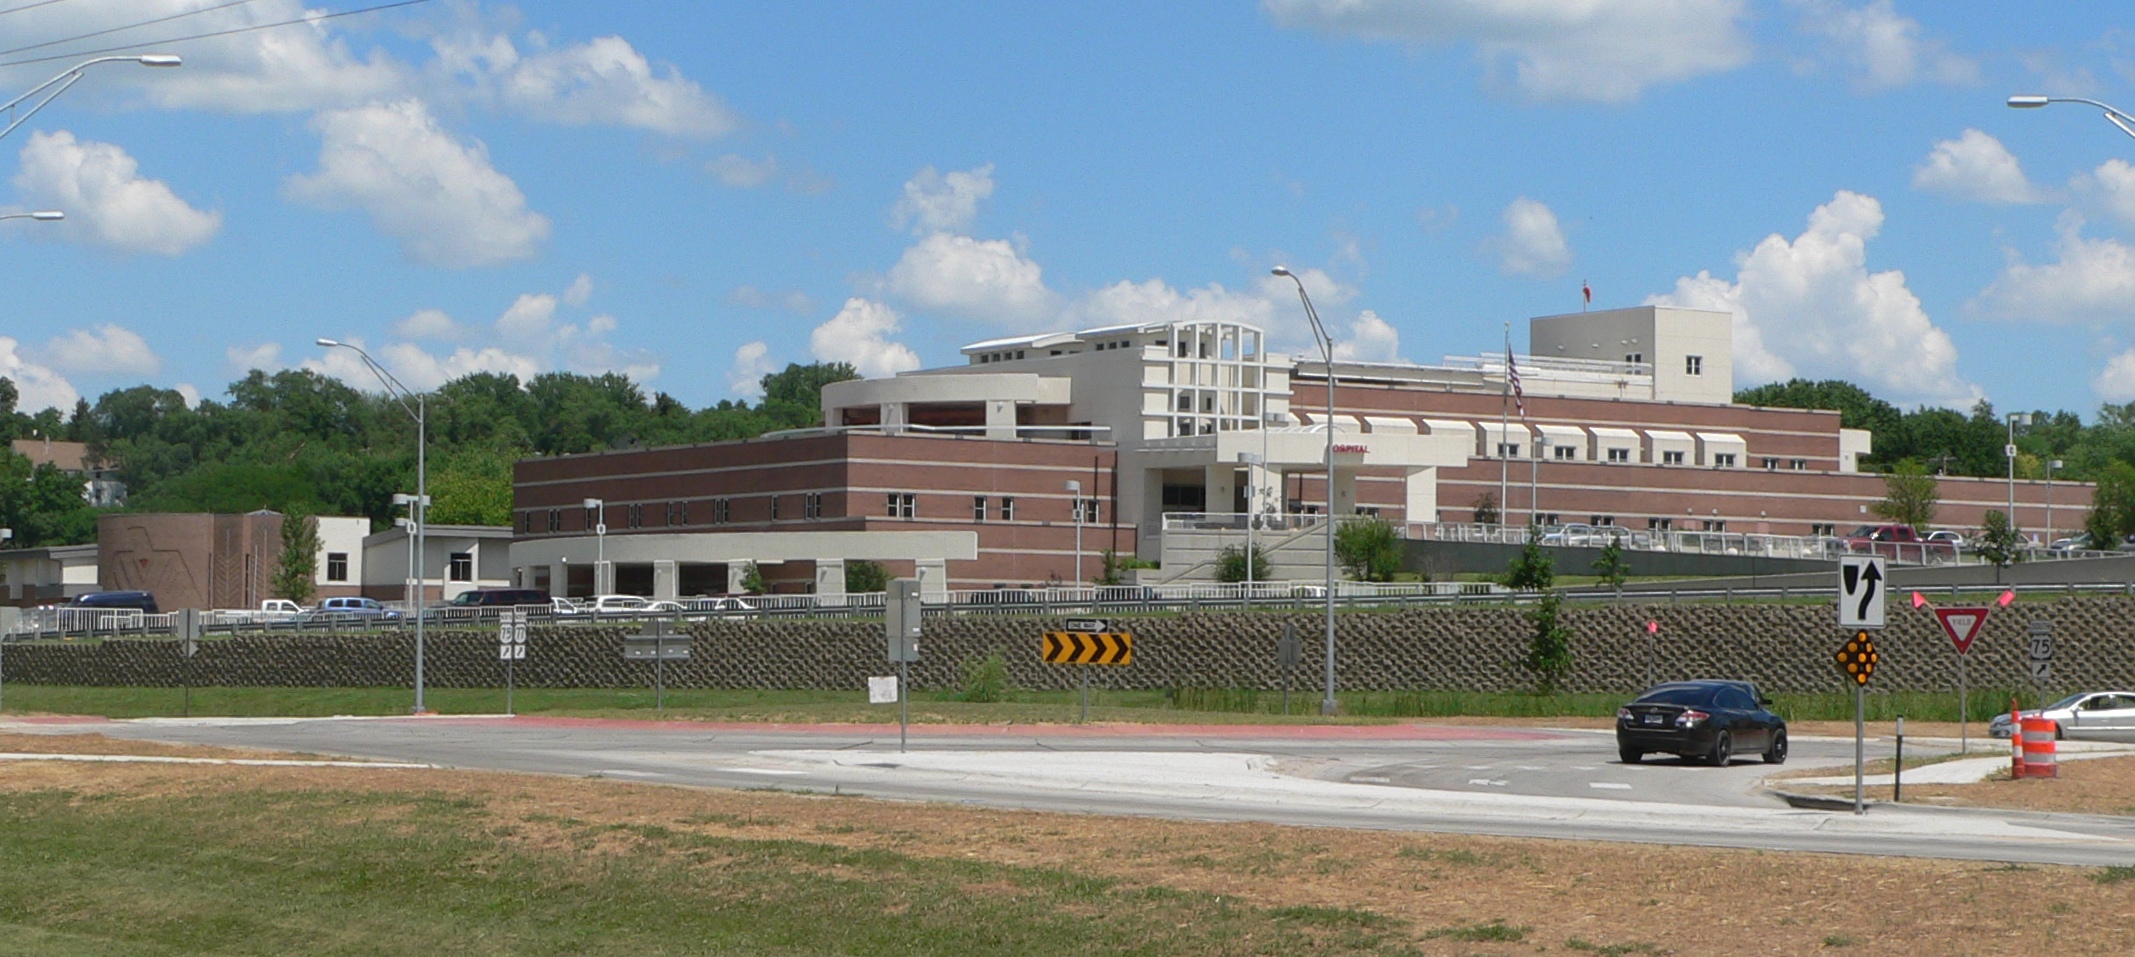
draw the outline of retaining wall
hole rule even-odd
[[[1750,679],[1772,692],[1842,691],[1832,656],[1844,641],[1828,605],[1624,605],[1566,608],[1562,616],[1575,633],[1567,690],[1623,692],[1656,680],[1706,676]],[[4,654],[5,681],[14,683],[122,686],[406,686],[412,684],[413,638],[404,632],[360,635],[254,635],[206,640],[193,660],[182,659],[168,638],[11,644]],[[1346,690],[1517,690],[1532,682],[1520,665],[1531,628],[1521,608],[1444,608],[1338,615],[1338,681]],[[1136,635],[1132,666],[1091,668],[1092,685],[1108,688],[1282,687],[1275,649],[1286,622],[1296,624],[1304,649],[1292,686],[1317,687],[1322,673],[1322,618],[1309,613],[1208,613],[1111,619]],[[888,673],[880,620],[794,621],[693,623],[693,658],[667,666],[670,686],[687,688],[861,689],[867,676]],[[2046,617],[2056,622],[2055,688],[2135,687],[2135,598],[2071,598],[1996,612],[1973,650],[1968,667],[1973,689],[2027,687],[2026,621]],[[1038,661],[1041,631],[1062,626],[1059,618],[929,618],[912,681],[922,689],[954,686],[959,663],[1000,647],[1017,686],[1045,689],[1072,689],[1079,672]],[[650,685],[652,664],[622,660],[623,626],[537,628],[515,678],[521,687],[618,687]],[[1947,691],[1955,688],[1956,656],[1930,615],[1893,605],[1889,627],[1876,634],[1882,661],[1873,690]],[[429,687],[500,687],[504,680],[494,630],[430,632],[425,677]],[[1660,635],[1649,644],[1644,625],[1658,620]]]

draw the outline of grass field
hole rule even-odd
[[[1289,722],[1383,722],[1410,718],[1473,717],[1611,717],[1628,694],[1534,694],[1433,691],[1356,692],[1340,694],[1341,716],[1325,720],[1318,715],[1319,692],[1309,687],[1292,691],[1289,717],[1281,715],[1282,693],[1247,689],[1189,688],[1166,691],[1091,691],[1092,721],[1183,723]],[[683,721],[894,722],[895,707],[866,704],[864,693],[839,691],[668,690],[663,716]],[[406,714],[412,706],[412,691],[401,688],[196,688],[191,691],[191,715],[306,716]],[[174,716],[184,711],[185,691],[177,688],[123,688],[11,685],[4,690],[5,712],[97,715],[115,718]],[[1076,720],[1080,710],[1076,693],[1017,690],[1005,702],[966,702],[944,693],[920,692],[911,701],[912,720],[921,723],[1056,723]],[[590,717],[655,717],[655,695],[650,688],[625,689],[520,689],[512,696],[516,713]],[[1887,721],[1900,714],[1921,722],[1958,720],[1955,694],[1871,693],[1866,698],[1868,721]],[[1777,695],[1775,710],[1790,721],[1852,720],[1853,700],[1847,694],[1793,695]],[[434,689],[426,689],[426,707],[446,714],[500,714],[505,708],[502,689]],[[1984,721],[2006,710],[2008,691],[1975,690],[1970,697],[1971,721]]]
[[[2059,868],[1175,821],[1002,811],[785,793],[694,790],[617,782],[467,772],[37,763],[6,766],[0,797],[0,954],[76,955],[681,955],[1215,955],[1804,954],[1842,947],[1847,955],[2125,954],[2135,947],[2131,868]],[[85,741],[0,734],[0,749],[78,749]]]

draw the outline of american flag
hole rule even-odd
[[[1520,415],[1523,419],[1527,416],[1524,407],[1524,395],[1520,375],[1516,365],[1512,351],[1508,345],[1506,352],[1506,377]]]

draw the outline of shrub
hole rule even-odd
[[[886,568],[878,562],[867,560],[848,560],[845,564],[845,588],[848,593],[874,593],[886,591],[889,578]]]
[[[1522,590],[1545,590],[1551,588],[1554,582],[1553,559],[1542,550],[1540,542],[1541,534],[1538,526],[1530,525],[1526,542],[1520,555],[1513,560],[1504,579],[1505,587]]]
[[[1336,529],[1335,542],[1336,559],[1351,579],[1378,582],[1391,581],[1394,574],[1400,570],[1402,551],[1400,533],[1389,521],[1377,516],[1361,517],[1344,520]]]
[[[1592,566],[1603,584],[1616,588],[1621,588],[1632,571],[1625,558],[1620,544],[1613,538],[1602,549],[1599,557]]]
[[[1220,583],[1237,583],[1249,580],[1265,581],[1270,578],[1271,569],[1263,549],[1257,543],[1252,547],[1250,576],[1248,572],[1246,549],[1243,545],[1227,545],[1218,550],[1216,576]]]
[[[1010,681],[1004,653],[1000,648],[993,648],[983,657],[967,657],[960,664],[961,685],[955,697],[961,701],[979,703],[998,703],[1010,700],[1014,689]]]
[[[1554,592],[1544,594],[1527,616],[1533,627],[1528,654],[1521,664],[1535,675],[1535,689],[1538,694],[1554,695],[1565,675],[1571,670],[1571,630],[1560,622],[1561,596]]]

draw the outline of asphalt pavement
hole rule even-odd
[[[2086,865],[2135,864],[2135,819],[1880,805],[1865,814],[1789,808],[1764,791],[1764,777],[1776,768],[1751,759],[1716,769],[1665,759],[1621,765],[1609,732],[1427,725],[1351,726],[916,727],[900,753],[896,726],[767,726],[518,717],[319,719],[149,719],[115,722],[0,724],[0,731],[100,732],[116,738],[260,748],[435,765],[727,788],[771,788],[1043,810],[1347,827]],[[1851,766],[1852,739],[1796,737],[1788,766]],[[1888,756],[1888,742],[1876,741],[1869,756]]]

